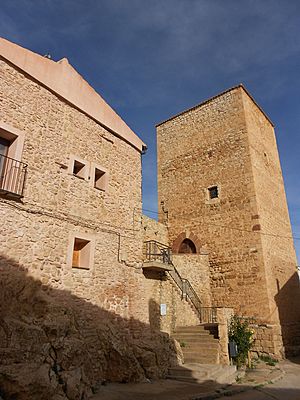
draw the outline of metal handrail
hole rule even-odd
[[[168,270],[169,274],[181,291],[182,299],[184,298],[192,303],[196,310],[200,321],[200,323],[213,323],[217,322],[217,307],[203,307],[201,301],[193,287],[188,279],[182,278],[172,261],[172,255],[171,248],[164,244],[153,240],[148,241],[144,242],[146,249],[146,259],[149,261],[156,261],[158,260],[164,263],[172,266],[172,269]]]
[[[18,197],[22,197],[27,170],[27,164],[4,155],[0,155],[0,193],[12,194]]]
[[[168,265],[172,264],[171,255],[171,251],[170,247],[159,242],[153,240],[149,240],[149,241],[144,242],[146,259],[149,261],[160,261],[165,264],[169,264]]]

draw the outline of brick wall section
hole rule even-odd
[[[276,331],[280,323],[276,315],[274,298],[275,294],[274,278],[270,281],[271,269],[269,265],[272,260],[274,270],[285,270],[281,274],[282,284],[293,277],[293,267],[284,267],[281,260],[286,259],[285,265],[295,265],[294,253],[291,240],[278,246],[274,241],[268,239],[268,246],[261,234],[262,228],[276,233],[278,223],[280,232],[290,235],[290,228],[282,179],[274,136],[265,145],[272,149],[266,153],[276,168],[269,175],[259,170],[260,158],[256,158],[253,142],[263,143],[263,134],[269,130],[270,123],[248,96],[242,87],[237,87],[165,122],[157,127],[158,159],[158,205],[163,201],[168,214],[168,225],[171,245],[183,231],[191,232],[210,252],[210,268],[212,299],[214,305],[234,308],[237,314],[253,316],[259,321],[273,324]],[[219,191],[219,199],[209,200],[207,188],[217,184]],[[273,342],[273,351],[279,354],[283,347],[277,342],[282,339],[274,333]],[[277,200],[269,201],[275,186],[277,191]],[[259,214],[271,205],[272,209],[263,217]],[[263,197],[263,190],[271,187],[270,195]],[[286,292],[286,306],[291,299]],[[257,129],[257,119],[263,128]],[[268,219],[274,209],[273,217]],[[264,227],[263,220],[268,221]]]

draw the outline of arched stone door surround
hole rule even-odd
[[[182,232],[174,241],[172,247],[172,252],[175,254],[199,254],[200,252],[201,244],[197,236],[192,233],[187,234],[186,232]]]

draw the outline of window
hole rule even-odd
[[[108,190],[107,189],[108,183],[108,173],[106,169],[100,166],[93,163],[92,162],[91,169],[91,174],[92,180],[91,184],[92,184],[94,188],[104,191]]]
[[[71,232],[69,235],[69,242],[67,256],[67,267],[71,269],[73,268],[75,273],[75,271],[80,269],[85,270],[92,270],[94,262],[95,244],[95,235],[90,234],[83,232]]]
[[[0,155],[5,156],[7,156],[8,150],[10,145],[10,141],[4,138],[0,137]]]
[[[209,199],[214,199],[219,197],[219,193],[218,188],[217,186],[213,186],[209,188],[208,189]]]
[[[72,174],[77,177],[83,179],[87,179],[88,167],[86,162],[85,161],[74,158],[72,161],[73,161],[72,170]]]
[[[74,240],[73,252],[72,257],[72,267],[79,268],[89,269],[90,265],[91,241],[75,237]]]
[[[104,168],[96,163],[85,160],[73,155],[71,155],[68,169],[68,173],[79,178],[84,180],[89,181],[89,186],[102,191],[107,191],[108,183],[108,171]]]
[[[0,194],[7,196],[20,198],[23,194],[24,185],[27,168],[26,164],[20,161],[22,156],[23,147],[25,135],[24,133],[0,121]]]

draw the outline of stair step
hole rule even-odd
[[[218,355],[218,349],[200,348],[190,349],[192,348],[182,348],[182,351],[185,357],[193,356],[193,355],[197,356],[199,355],[203,356],[210,355]]]
[[[186,357],[185,362],[190,363],[209,364],[213,365],[217,364],[218,361],[216,357],[190,357],[192,358],[187,358]]]
[[[189,334],[210,335],[210,332],[206,330],[200,329],[178,329],[174,330],[173,334]]]
[[[207,346],[202,346],[196,345],[196,346],[186,344],[188,345],[182,346],[181,345],[181,350],[185,353],[201,353],[206,354],[208,351],[208,353],[212,353],[212,352],[217,354],[219,350],[218,346],[209,347]]]
[[[183,343],[183,346],[187,345],[207,347],[216,348],[218,348],[219,344],[218,340],[204,340],[197,338],[189,339],[191,338],[178,338],[176,337],[172,339],[175,339],[179,344]]]
[[[217,382],[221,384],[229,384],[234,382],[236,378],[236,367],[232,366],[228,366],[211,364],[204,364],[190,363],[183,366],[174,367],[169,369],[168,374],[168,378],[183,381],[189,382],[200,383],[204,381],[213,381]]]
[[[174,375],[176,376],[171,375],[167,375],[166,378],[169,379],[180,381],[192,383],[197,383],[201,382],[206,379],[199,379],[191,377],[186,376],[182,376]]]
[[[210,337],[214,339],[215,338],[208,333],[206,332],[175,332],[171,334],[174,337],[178,336],[183,337],[195,337],[206,338],[210,338]]]
[[[181,348],[183,353],[185,363],[201,363],[213,365],[219,363],[219,343],[218,339],[215,339],[213,335],[211,335],[209,330],[205,330],[203,326],[199,325],[197,326],[177,327],[172,335],[173,339],[177,340],[181,344]],[[180,370],[177,375],[181,376],[186,376],[186,372],[182,374]],[[200,380],[199,373],[196,378]]]
[[[198,368],[194,368],[184,367],[189,364],[184,364],[184,366],[180,367],[176,367],[172,368],[169,369],[169,375],[176,376],[186,377],[190,377],[199,379],[203,379],[207,378],[210,374],[211,369],[207,368],[207,367],[207,364],[202,364],[206,365],[206,367]],[[213,364],[209,364],[210,367]],[[201,364],[194,364],[197,365],[201,365]]]
[[[175,329],[175,331],[179,331],[177,330],[184,331],[189,330],[204,331],[208,331],[201,325],[196,325],[194,326],[177,326]]]
[[[218,339],[211,338],[209,337],[205,338],[199,337],[187,337],[172,336],[172,338],[180,342],[180,341],[188,343],[199,343],[207,345],[215,345],[219,344]]]

